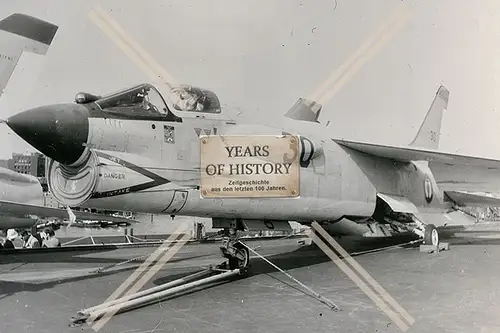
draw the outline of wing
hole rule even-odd
[[[499,192],[500,188],[500,160],[446,153],[433,150],[406,147],[392,146],[336,139],[331,139],[345,149],[378,157],[390,159],[403,162],[418,161],[429,161],[429,167],[433,173],[437,183],[443,191],[494,192]]]
[[[25,218],[32,218],[34,222],[33,225],[39,219],[57,219],[61,220],[66,219],[70,220],[67,210],[63,209],[40,206],[0,200],[0,216],[5,215],[10,217]],[[103,215],[79,211],[73,211],[76,219],[83,220],[103,220],[118,223],[132,223],[136,221],[123,218]]]
[[[500,207],[500,198],[496,197],[472,193],[468,193],[459,191],[446,191],[446,194],[456,203],[461,206],[469,206],[492,207]]]

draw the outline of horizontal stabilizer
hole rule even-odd
[[[319,117],[322,107],[322,105],[310,100],[299,98],[297,101],[289,110],[285,115],[288,118],[301,121],[318,122]]]
[[[489,207],[500,207],[500,198],[496,197],[483,195],[464,192],[458,191],[445,191],[446,195],[458,205],[461,206],[466,206]]]

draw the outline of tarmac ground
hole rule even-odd
[[[334,263],[316,246],[300,246],[295,239],[247,241],[248,245],[310,288],[338,305],[342,311],[335,312],[313,297],[301,291],[301,287],[261,259],[252,257],[250,277],[187,293],[158,303],[113,316],[99,331],[118,333],[173,332],[401,332],[397,325]],[[449,240],[451,250],[432,254],[420,252],[418,247],[399,247],[383,251],[357,255],[353,257],[415,320],[407,332],[498,332],[500,317],[496,314],[500,304],[500,276],[497,265],[500,254],[500,233],[478,233],[471,237],[465,233]],[[71,320],[78,310],[103,303],[139,265],[141,260],[117,266],[99,273],[94,272],[97,268],[120,263],[128,259],[147,255],[155,250],[152,246],[98,251],[45,252],[1,255],[0,274],[0,306],[2,310],[0,332],[94,332],[91,325],[84,323],[74,327]],[[185,245],[142,289],[164,283],[199,270],[203,266],[221,262],[217,243]],[[402,243],[409,240],[399,237],[388,239],[340,239],[339,243],[351,253]]]

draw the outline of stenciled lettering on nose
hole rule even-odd
[[[14,61],[14,57],[6,55],[7,54],[0,53],[0,60],[3,60]]]
[[[114,172],[104,172],[103,175],[104,178],[119,179],[125,179],[125,175],[124,173]]]

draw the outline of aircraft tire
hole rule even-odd
[[[229,269],[233,270],[234,269],[240,269],[240,275],[245,277],[248,273],[249,268],[250,264],[250,253],[248,249],[242,244],[238,242],[238,243],[234,244],[234,247],[237,248],[239,253],[243,255],[244,259],[240,260],[239,258],[233,257],[229,258]]]
[[[424,244],[429,245],[438,246],[439,244],[439,234],[437,229],[434,224],[429,224],[425,226],[424,240]]]

